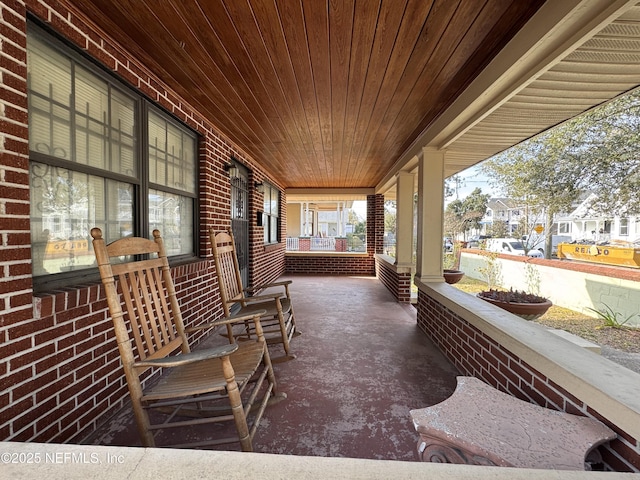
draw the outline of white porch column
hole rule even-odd
[[[414,174],[402,171],[397,174],[396,185],[396,259],[395,264],[401,267],[411,267],[413,263],[412,261],[413,243],[413,210]]]
[[[431,147],[423,147],[421,156],[418,163],[418,214],[416,276],[422,283],[433,282],[445,282],[442,274],[443,248],[443,220],[444,198],[444,158],[445,152]]]
[[[341,225],[341,235],[342,237],[346,237],[346,233],[347,213],[347,209],[346,202],[342,202]]]
[[[304,208],[305,210],[304,220],[305,224],[304,233],[305,236],[311,236],[312,232],[311,233],[309,214],[310,213],[309,208],[309,204],[307,201]]]

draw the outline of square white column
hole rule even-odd
[[[397,174],[396,189],[396,265],[403,267],[413,267],[413,213],[414,207],[413,203],[414,193],[414,174],[409,172],[402,171]]]
[[[424,147],[418,162],[418,213],[417,246],[416,277],[423,283],[445,281],[442,274],[443,262],[443,228],[444,194],[444,160],[445,152],[431,147]]]

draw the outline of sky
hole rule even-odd
[[[499,195],[489,184],[487,177],[481,173],[479,166],[475,166],[469,168],[458,174],[462,181],[458,189],[458,198],[461,200],[465,198],[476,188],[481,188],[483,194],[489,194],[493,197]],[[362,220],[366,220],[366,201],[354,201],[353,205],[353,209]],[[457,198],[454,195],[445,199],[445,205]]]
[[[458,175],[462,181],[457,190],[457,198],[461,200],[465,198],[476,188],[480,188],[483,194],[490,194],[492,197],[498,195],[498,192],[490,185],[486,176],[481,173],[479,165],[477,165],[460,172]],[[454,195],[444,200],[447,203],[456,199],[456,193]]]

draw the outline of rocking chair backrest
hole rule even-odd
[[[93,228],[91,232],[94,249],[105,291],[123,363],[133,364],[134,358],[132,343],[126,324],[130,322],[132,337],[140,360],[162,358],[180,348],[183,353],[187,353],[189,349],[165,250],[159,231],[153,230],[154,240],[137,237],[127,237],[106,245],[99,228]],[[112,264],[110,257],[131,257],[133,261]],[[125,307],[122,311],[122,301]]]
[[[242,280],[235,248],[235,242],[231,228],[226,232],[221,232],[216,235],[213,229],[210,230],[210,239],[213,249],[215,265],[217,272],[221,297],[226,316],[230,315],[230,309],[233,304],[244,299]]]

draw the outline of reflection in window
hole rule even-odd
[[[95,226],[102,227],[106,241],[112,241],[123,236],[131,235],[133,227],[133,190],[131,185],[99,177],[34,162],[31,166],[31,215],[33,274],[37,276],[78,270],[96,265],[88,231]]]
[[[278,224],[279,226],[279,216],[280,194],[279,190],[267,183],[265,184],[263,211],[264,243],[267,244],[278,243],[279,239]]]
[[[192,202],[184,197],[167,193],[157,190],[150,190],[149,195],[149,212],[150,230],[158,229],[161,233],[165,246],[168,255],[176,255],[185,253],[189,253],[192,249],[193,227],[193,215]]]

